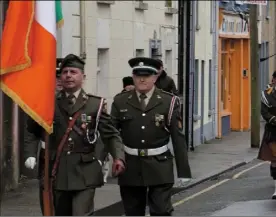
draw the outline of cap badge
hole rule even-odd
[[[139,66],[144,66],[144,64],[145,63],[141,62],[140,61]]]

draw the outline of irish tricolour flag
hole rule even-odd
[[[56,61],[56,33],[57,27],[63,23],[63,18],[61,10],[61,1],[10,1],[6,16],[1,42],[1,69],[0,73],[1,79],[1,89],[31,117],[45,129],[48,133],[52,133],[52,128],[54,109],[55,81]]]

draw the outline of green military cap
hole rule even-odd
[[[81,69],[82,71],[84,70],[85,62],[79,57],[73,54],[68,54],[63,60],[61,63],[60,68],[60,70],[61,72],[63,68],[68,67],[73,67]]]
[[[138,75],[156,75],[161,66],[161,65],[160,61],[157,60],[152,58],[144,57],[135,57],[137,58],[133,58],[128,61],[129,65],[133,68],[133,74]]]

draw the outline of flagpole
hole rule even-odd
[[[20,174],[20,168],[19,170],[20,164],[20,156],[19,133],[19,108],[17,104],[13,102],[12,107],[12,163],[11,161],[12,167],[12,186],[14,189],[18,187]]]
[[[43,197],[44,215],[45,216],[52,216],[54,215],[53,204],[53,199],[52,184],[50,179],[49,156],[49,135],[46,131],[45,133],[45,162],[44,167],[45,165],[44,172],[44,184]]]

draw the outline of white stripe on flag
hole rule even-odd
[[[56,12],[55,1],[36,1],[35,14],[35,18],[38,23],[56,38]]]

